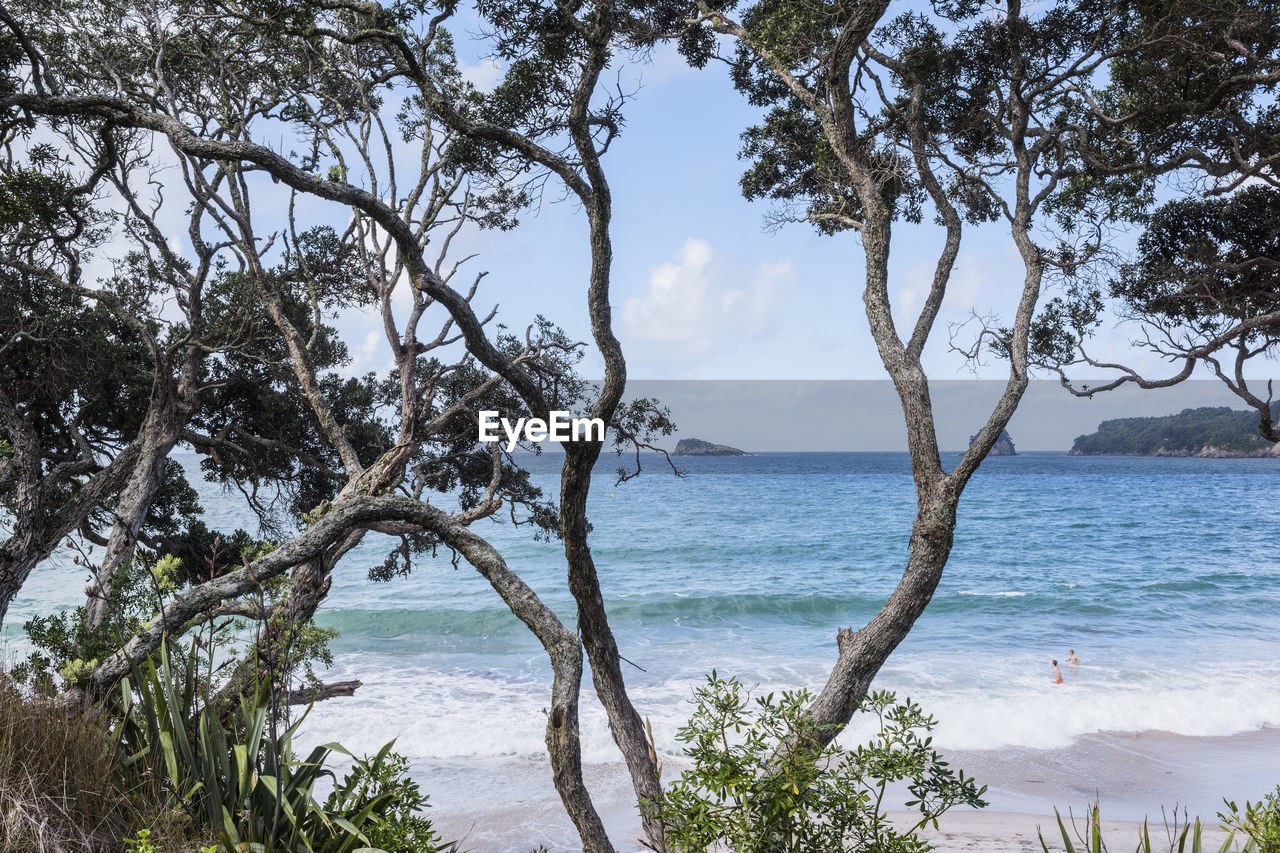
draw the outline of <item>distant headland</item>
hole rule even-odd
[[[744,451],[727,445],[715,444],[704,440],[693,438],[679,439],[673,454],[675,456],[738,456],[751,455]]]
[[[1212,458],[1260,457],[1280,458],[1280,443],[1273,445],[1258,433],[1258,412],[1250,410],[1236,410],[1226,407],[1187,408],[1175,415],[1116,419],[1101,422],[1096,432],[1077,437],[1069,455],[1116,455]],[[1280,415],[1280,401],[1271,407],[1273,419]]]

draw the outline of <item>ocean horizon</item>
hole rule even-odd
[[[1068,456],[1060,451],[987,458],[961,501],[954,552],[933,601],[873,685],[913,699],[937,718],[936,744],[980,769],[1000,767],[993,806],[1042,813],[1081,804],[1078,791],[1098,789],[1110,817],[1156,815],[1177,780],[1195,781],[1183,803],[1210,820],[1222,796],[1256,799],[1263,791],[1232,756],[1232,738],[1267,737],[1280,723],[1280,557],[1275,548],[1280,460]],[[835,657],[836,629],[860,626],[873,616],[902,573],[916,501],[905,452],[809,452],[678,458],[685,477],[646,457],[643,476],[616,486],[614,469],[628,461],[607,455],[596,468],[589,510],[595,559],[633,700],[652,724],[659,752],[672,773],[682,764],[675,733],[688,717],[692,691],[712,669],[764,691],[820,688]],[[362,679],[355,700],[335,699],[315,705],[303,730],[309,743],[339,741],[359,755],[394,738],[434,805],[431,816],[441,827],[492,826],[509,831],[511,821],[489,819],[516,810],[542,834],[492,837],[478,849],[528,849],[536,843],[571,844],[574,837],[551,788],[543,741],[550,672],[543,649],[477,574],[445,553],[419,562],[411,576],[374,584],[367,571],[383,561],[389,541],[373,533],[339,565],[317,621],[339,631],[327,680]],[[564,588],[562,547],[495,519],[475,526],[569,625],[574,605]],[[617,822],[633,819],[628,782],[587,675],[583,687],[582,742],[588,782]],[[66,607],[84,583],[83,571],[65,561],[36,572],[14,604],[3,632],[11,657],[22,652],[21,623],[32,615]],[[1139,779],[1109,792],[1108,756],[1125,745],[1130,766],[1143,751],[1181,756],[1145,786]],[[211,527],[254,527],[242,505],[199,477],[195,456],[179,456],[201,494]],[[560,456],[521,456],[536,484],[555,495]],[[1195,761],[1197,742],[1217,744],[1217,770]],[[871,732],[857,717],[840,741],[854,745]],[[1051,684],[1052,659],[1060,661],[1066,684]],[[1072,756],[1059,779],[1040,778]],[[1078,667],[1065,663],[1070,648],[1083,660]]]

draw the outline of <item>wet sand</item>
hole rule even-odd
[[[1139,734],[1105,733],[1080,738],[1067,748],[1055,750],[1014,749],[945,753],[952,764],[989,786],[987,810],[953,811],[941,818],[939,829],[925,832],[939,853],[1039,853],[1038,828],[1054,852],[1063,850],[1053,808],[1083,816],[1096,795],[1100,798],[1106,840],[1113,852],[1136,848],[1142,817],[1149,818],[1153,843],[1165,837],[1161,806],[1169,813],[1176,804],[1207,824],[1206,849],[1215,851],[1223,838],[1216,816],[1224,798],[1257,800],[1280,781],[1280,727],[1224,737],[1189,737],[1153,731]],[[514,757],[508,760],[436,765],[419,776],[434,805],[429,814],[445,839],[465,838],[463,847],[480,853],[528,853],[543,844],[553,853],[581,849],[554,791],[545,760]],[[639,826],[625,769],[620,763],[585,767],[585,778],[619,851],[640,851]],[[910,822],[907,814],[895,814],[895,820]]]
[[[1070,747],[1056,750],[1010,749],[995,751],[947,753],[950,761],[990,787],[987,798],[994,810],[1052,815],[1054,807],[1079,811],[1098,796],[1104,816],[1122,820],[1159,819],[1161,807],[1171,811],[1175,805],[1214,823],[1225,798],[1237,801],[1256,800],[1280,783],[1280,727],[1228,736],[1194,737],[1160,732],[1095,734],[1077,739]]]
[[[982,810],[948,813],[940,822],[939,830],[922,830],[921,835],[928,839],[938,853],[1043,853],[1040,838],[1041,833],[1051,853],[1060,853],[1065,850],[1055,816]],[[1123,853],[1136,847],[1142,826],[1140,822],[1103,819],[1102,824],[1104,844],[1114,853]],[[1169,849],[1168,836],[1164,824],[1157,819],[1148,825],[1154,851]],[[1202,835],[1206,851],[1216,852],[1227,835],[1211,824]],[[1072,843],[1078,851],[1086,849],[1082,840],[1087,824],[1078,814],[1075,824],[1067,824]],[[906,816],[894,816],[901,820]]]

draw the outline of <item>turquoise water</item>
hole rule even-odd
[[[1280,722],[1280,556],[1277,552],[1279,461],[1097,458],[1033,454],[988,460],[963,499],[955,551],[933,603],[885,671],[881,683],[924,702],[942,718],[941,742],[959,748],[1056,747],[1088,732],[1162,730],[1186,734],[1228,734]],[[915,497],[902,454],[770,454],[751,457],[685,459],[688,478],[677,479],[652,462],[643,477],[614,489],[610,466],[601,466],[591,503],[594,549],[621,652],[646,671],[628,670],[639,703],[672,733],[692,684],[713,667],[768,686],[819,686],[834,655],[835,630],[869,620],[895,584],[904,562]],[[549,675],[542,650],[478,576],[439,559],[403,581],[371,586],[360,569],[381,557],[371,542],[342,571],[322,619],[344,632],[335,648],[366,681],[409,665],[419,674],[414,688],[454,719],[427,726],[421,748],[436,756],[540,752],[541,721],[498,737],[471,724],[501,683],[513,700],[540,709]],[[487,523],[478,528],[567,621],[574,611],[563,588],[563,556],[556,544],[535,543],[508,526]],[[1050,658],[1064,659],[1070,647],[1086,661],[1059,691],[1048,685]],[[548,455],[532,463],[548,487],[555,486],[558,458]],[[1252,695],[1249,703],[1219,701],[1242,690]],[[603,738],[597,759],[612,755]]]
[[[987,460],[963,498],[954,553],[934,601],[881,676],[879,685],[913,697],[940,718],[939,743],[953,749],[1060,748],[1089,733],[1164,731],[1190,735],[1226,735],[1280,724],[1280,505],[1280,461],[1074,457],[1035,453]],[[713,668],[767,688],[820,686],[834,657],[836,628],[865,623],[892,589],[904,564],[915,499],[904,454],[844,453],[684,459],[682,480],[651,459],[642,477],[614,488],[612,457],[601,464],[591,499],[594,550],[621,653],[638,666],[627,671],[636,705],[653,723],[660,748],[673,754],[692,686]],[[307,728],[315,737],[371,750],[393,736],[429,778],[436,769],[469,762],[540,767],[549,670],[543,650],[477,574],[442,557],[420,564],[412,576],[381,585],[367,581],[366,570],[382,561],[388,540],[373,536],[341,564],[320,620],[341,630],[332,677],[364,680],[358,702],[332,701],[316,708]],[[532,542],[526,530],[487,520],[476,527],[567,622],[573,619],[559,544]],[[16,604],[4,632],[11,636],[25,615],[73,600],[84,581],[75,568],[43,568]],[[617,759],[587,678],[583,720],[585,758],[590,765]],[[233,497],[205,485],[211,524],[248,523]],[[554,490],[560,457],[548,455],[529,461],[539,483]],[[1050,685],[1049,659],[1063,663],[1065,686]],[[1085,661],[1077,669],[1062,662],[1070,647]]]

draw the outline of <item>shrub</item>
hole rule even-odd
[[[1276,790],[1265,795],[1265,800],[1255,804],[1247,801],[1243,810],[1239,809],[1234,801],[1225,801],[1228,811],[1219,813],[1218,817],[1222,821],[1224,828],[1236,831],[1248,837],[1257,847],[1259,853],[1280,853],[1280,785]]]
[[[677,733],[694,765],[666,789],[659,807],[671,848],[683,852],[724,848],[745,853],[876,851],[883,853],[917,853],[931,849],[915,832],[957,804],[983,808],[985,787],[950,769],[922,734],[931,731],[937,723],[910,700],[899,703],[891,692],[869,694],[860,710],[875,715],[879,731],[870,742],[849,751],[834,742],[825,746],[812,742],[813,724],[805,709],[812,699],[807,690],[752,698],[735,677],[724,681],[713,672],[695,694],[696,708],[688,724]],[[919,811],[919,820],[903,832],[891,826],[884,808],[887,786],[904,782],[914,799],[906,805]]]
[[[192,819],[206,827],[227,853],[254,850],[269,853],[351,853],[356,850],[381,850],[385,853],[434,853],[441,848],[428,820],[413,813],[427,801],[406,774],[407,760],[385,747],[374,757],[360,760],[322,806],[314,794],[321,779],[336,777],[328,762],[334,752],[350,755],[337,743],[314,748],[302,761],[294,752],[293,740],[306,715],[280,729],[271,708],[257,697],[271,695],[266,688],[241,700],[237,710],[224,719],[202,704],[194,683],[198,667],[193,660],[172,661],[164,644],[157,655],[136,670],[131,683],[138,697],[135,703],[129,683],[122,688],[123,718],[121,740],[134,748],[129,760],[156,767],[174,799],[185,804]],[[397,846],[384,848],[375,838]]]
[[[326,800],[324,810],[329,813],[340,813],[354,810],[361,802],[386,797],[385,805],[364,830],[370,846],[392,853],[439,853],[458,849],[456,844],[444,844],[429,820],[420,813],[428,806],[428,799],[409,775],[407,757],[392,751],[393,741],[374,756],[357,760],[352,769]]]

